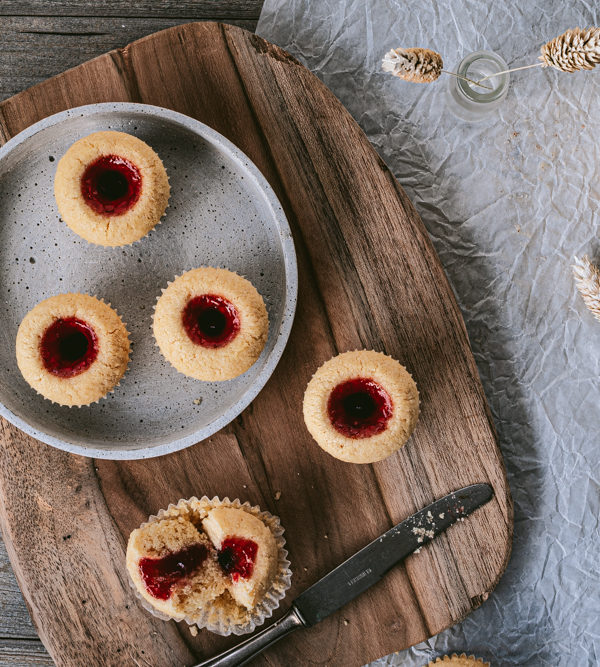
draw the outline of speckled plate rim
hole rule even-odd
[[[47,444],[67,452],[87,457],[114,460],[132,460],[152,458],[176,452],[201,442],[223,428],[239,415],[256,397],[273,373],[283,353],[291,331],[297,303],[298,279],[296,254],[290,227],[278,198],[268,182],[250,158],[220,133],[198,120],[166,108],[146,104],[122,102],[107,102],[75,107],[44,118],[25,129],[0,147],[0,163],[20,145],[48,127],[60,124],[76,116],[117,113],[146,114],[179,124],[194,132],[242,165],[266,199],[278,228],[285,268],[286,289],[285,304],[275,344],[256,379],[238,401],[207,426],[189,435],[155,446],[135,448],[107,448],[88,447],[64,441],[34,427],[0,403],[0,415],[25,433]]]

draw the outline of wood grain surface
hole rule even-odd
[[[146,0],[141,2],[125,0],[32,0],[1,0],[0,9],[0,99],[4,99],[46,79],[115,48],[121,47],[144,36],[187,21],[219,20],[253,30],[259,17],[264,0]]]
[[[433,499],[471,482],[491,481],[496,499],[394,570],[379,585],[318,626],[286,638],[256,662],[273,665],[310,664],[357,665],[419,641],[456,622],[485,599],[507,565],[512,532],[512,504],[491,421],[458,306],[417,213],[349,114],[319,81],[284,51],[239,28],[211,23],[177,26],[94,60],[5,101],[0,106],[0,132],[4,141],[40,118],[63,109],[92,102],[128,100],[166,106],[195,117],[223,133],[251,157],[274,187],[290,220],[298,255],[300,291],[298,309],[289,345],[273,377],[252,405],[225,430],[186,451],[149,461],[120,462],[94,461],[53,450],[2,421],[0,457],[0,523],[15,572],[43,641],[58,665],[191,664],[236,641],[201,632],[193,639],[185,626],[157,621],[142,609],[128,585],[123,558],[127,534],[151,513],[177,499],[206,493],[248,499],[279,515],[286,530],[295,579],[284,609],[294,596],[371,539]],[[337,352],[364,347],[384,350],[409,367],[420,389],[423,411],[413,438],[401,452],[371,467],[346,464],[329,457],[312,442],[302,422],[301,401],[305,385],[318,365]]]

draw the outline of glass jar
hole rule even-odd
[[[491,89],[484,88],[453,76],[448,76],[447,95],[447,105],[456,116],[465,121],[476,122],[482,120],[500,106],[507,94],[509,82],[509,74],[504,73],[482,82]],[[502,58],[493,52],[485,51],[478,51],[469,54],[459,63],[456,73],[473,81],[477,81],[488,75],[507,70],[508,66]]]

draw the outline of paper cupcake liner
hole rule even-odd
[[[440,657],[433,661],[429,662],[427,667],[434,667],[437,665],[451,667],[451,665],[459,665],[463,667],[467,664],[472,665],[475,667],[490,667],[490,663],[484,662],[482,658],[477,658],[473,655],[468,656],[464,653],[458,655],[454,652],[453,654]]]
[[[147,522],[143,523],[140,528],[163,519],[178,516],[183,509],[190,510],[196,515],[200,516],[212,509],[222,506],[243,510],[257,517],[271,530],[276,542],[278,553],[277,571],[271,585],[258,605],[248,612],[247,620],[241,624],[228,619],[226,610],[217,608],[199,610],[196,615],[183,617],[178,619],[156,609],[140,594],[131,577],[129,577],[130,584],[143,607],[153,615],[162,620],[171,620],[182,621],[188,624],[226,637],[231,634],[240,635],[251,633],[269,618],[279,606],[291,584],[292,573],[285,546],[286,542],[283,536],[284,530],[278,517],[247,502],[242,503],[238,498],[231,500],[227,497],[221,500],[217,495],[211,499],[204,495],[202,498],[181,499],[175,504],[170,504],[166,510],[161,510],[155,515],[150,516]]]
[[[76,404],[70,405],[53,400],[28,383],[29,386],[40,396],[54,405],[70,409],[75,408],[79,409],[85,407],[96,404],[105,399],[119,387],[123,378],[129,370],[131,365],[131,334],[124,319],[112,305],[110,302],[94,294],[90,294],[79,292],[63,293],[66,295],[85,296],[89,296],[106,305],[117,315],[124,327],[126,334],[126,339],[128,343],[128,354],[127,363],[123,372],[114,384],[105,393],[94,400],[87,403]]]
[[[158,159],[164,170],[169,188],[169,194],[166,205],[164,210],[154,224],[144,235],[137,239],[127,242],[114,245],[109,245],[84,238],[67,223],[64,216],[55,193],[54,197],[60,221],[68,227],[73,234],[91,246],[101,248],[124,248],[139,243],[143,240],[157,227],[163,223],[167,214],[167,210],[170,206],[172,191],[169,174],[160,155],[148,144],[146,144]],[[122,134],[139,139],[135,134],[123,131],[116,131]],[[58,170],[61,160],[71,149],[74,144],[72,144],[64,155],[60,159],[55,170]],[[144,144],[144,141],[140,139]]]
[[[192,271],[200,269],[212,269],[221,270],[245,280],[256,290],[266,308],[266,304],[263,297],[252,282],[243,275],[224,266],[215,266],[208,264],[204,264],[200,266],[195,266],[185,270],[175,275],[172,279],[168,281],[165,287],[160,288],[160,294],[158,294],[152,308],[152,333],[155,346],[159,351],[164,360],[170,365],[179,373],[187,377],[203,382],[226,382],[238,378],[249,370],[257,363],[267,344],[267,339],[266,337],[259,354],[254,360],[251,365],[243,371],[225,379],[217,377],[200,379],[191,373],[176,367],[173,363],[167,356],[158,341],[154,332],[154,323],[156,315],[156,310],[161,299],[169,288],[178,280]],[[270,329],[271,325],[267,311],[267,338]],[[210,350],[207,350],[207,354],[210,354]]]

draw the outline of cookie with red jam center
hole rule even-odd
[[[217,550],[219,564],[222,570],[229,578],[228,589],[234,600],[247,609],[252,609],[265,594],[275,575],[277,564],[277,547],[274,537],[269,529],[258,517],[243,510],[231,507],[216,507],[210,511],[202,523],[202,527]]]
[[[407,370],[397,361],[382,353],[364,350],[343,353],[324,363],[316,372],[309,383],[305,392],[303,408],[305,422],[310,433],[322,449],[340,460],[355,463],[369,463],[382,460],[403,446],[410,436],[417,422],[419,411],[419,397],[416,385]]]
[[[484,662],[482,658],[477,658],[473,655],[467,656],[464,652],[460,655],[454,654],[450,655],[446,655],[428,663],[425,667],[490,667],[490,663]]]
[[[143,141],[129,134],[113,131],[102,131],[87,136],[74,143],[58,163],[54,184],[55,197],[61,217],[72,230],[90,243],[106,246],[117,246],[129,244],[145,236],[160,220],[164,214],[168,204],[170,188],[166,171],[158,155]]]
[[[176,279],[164,290],[156,305],[153,326],[154,336],[163,355],[179,372],[199,380],[210,381],[220,381],[232,379],[246,372],[258,359],[265,345],[268,335],[268,315],[263,299],[251,283],[243,277],[225,269],[204,267],[189,271]]]
[[[91,296],[83,294],[64,294],[51,297],[35,306],[21,322],[16,338],[16,353],[18,366],[24,378],[31,387],[46,398],[62,405],[75,406],[87,405],[100,399],[116,386],[127,369],[130,347],[127,330],[117,313],[107,304]]]
[[[243,626],[260,605],[269,591],[276,597],[284,593],[272,590],[279,567],[279,547],[272,528],[279,525],[275,517],[264,518],[258,509],[243,505],[232,506],[228,500],[210,499],[181,501],[131,533],[128,542],[126,561],[131,580],[140,595],[152,608],[177,620],[185,620],[210,627],[215,624],[223,630]]]

